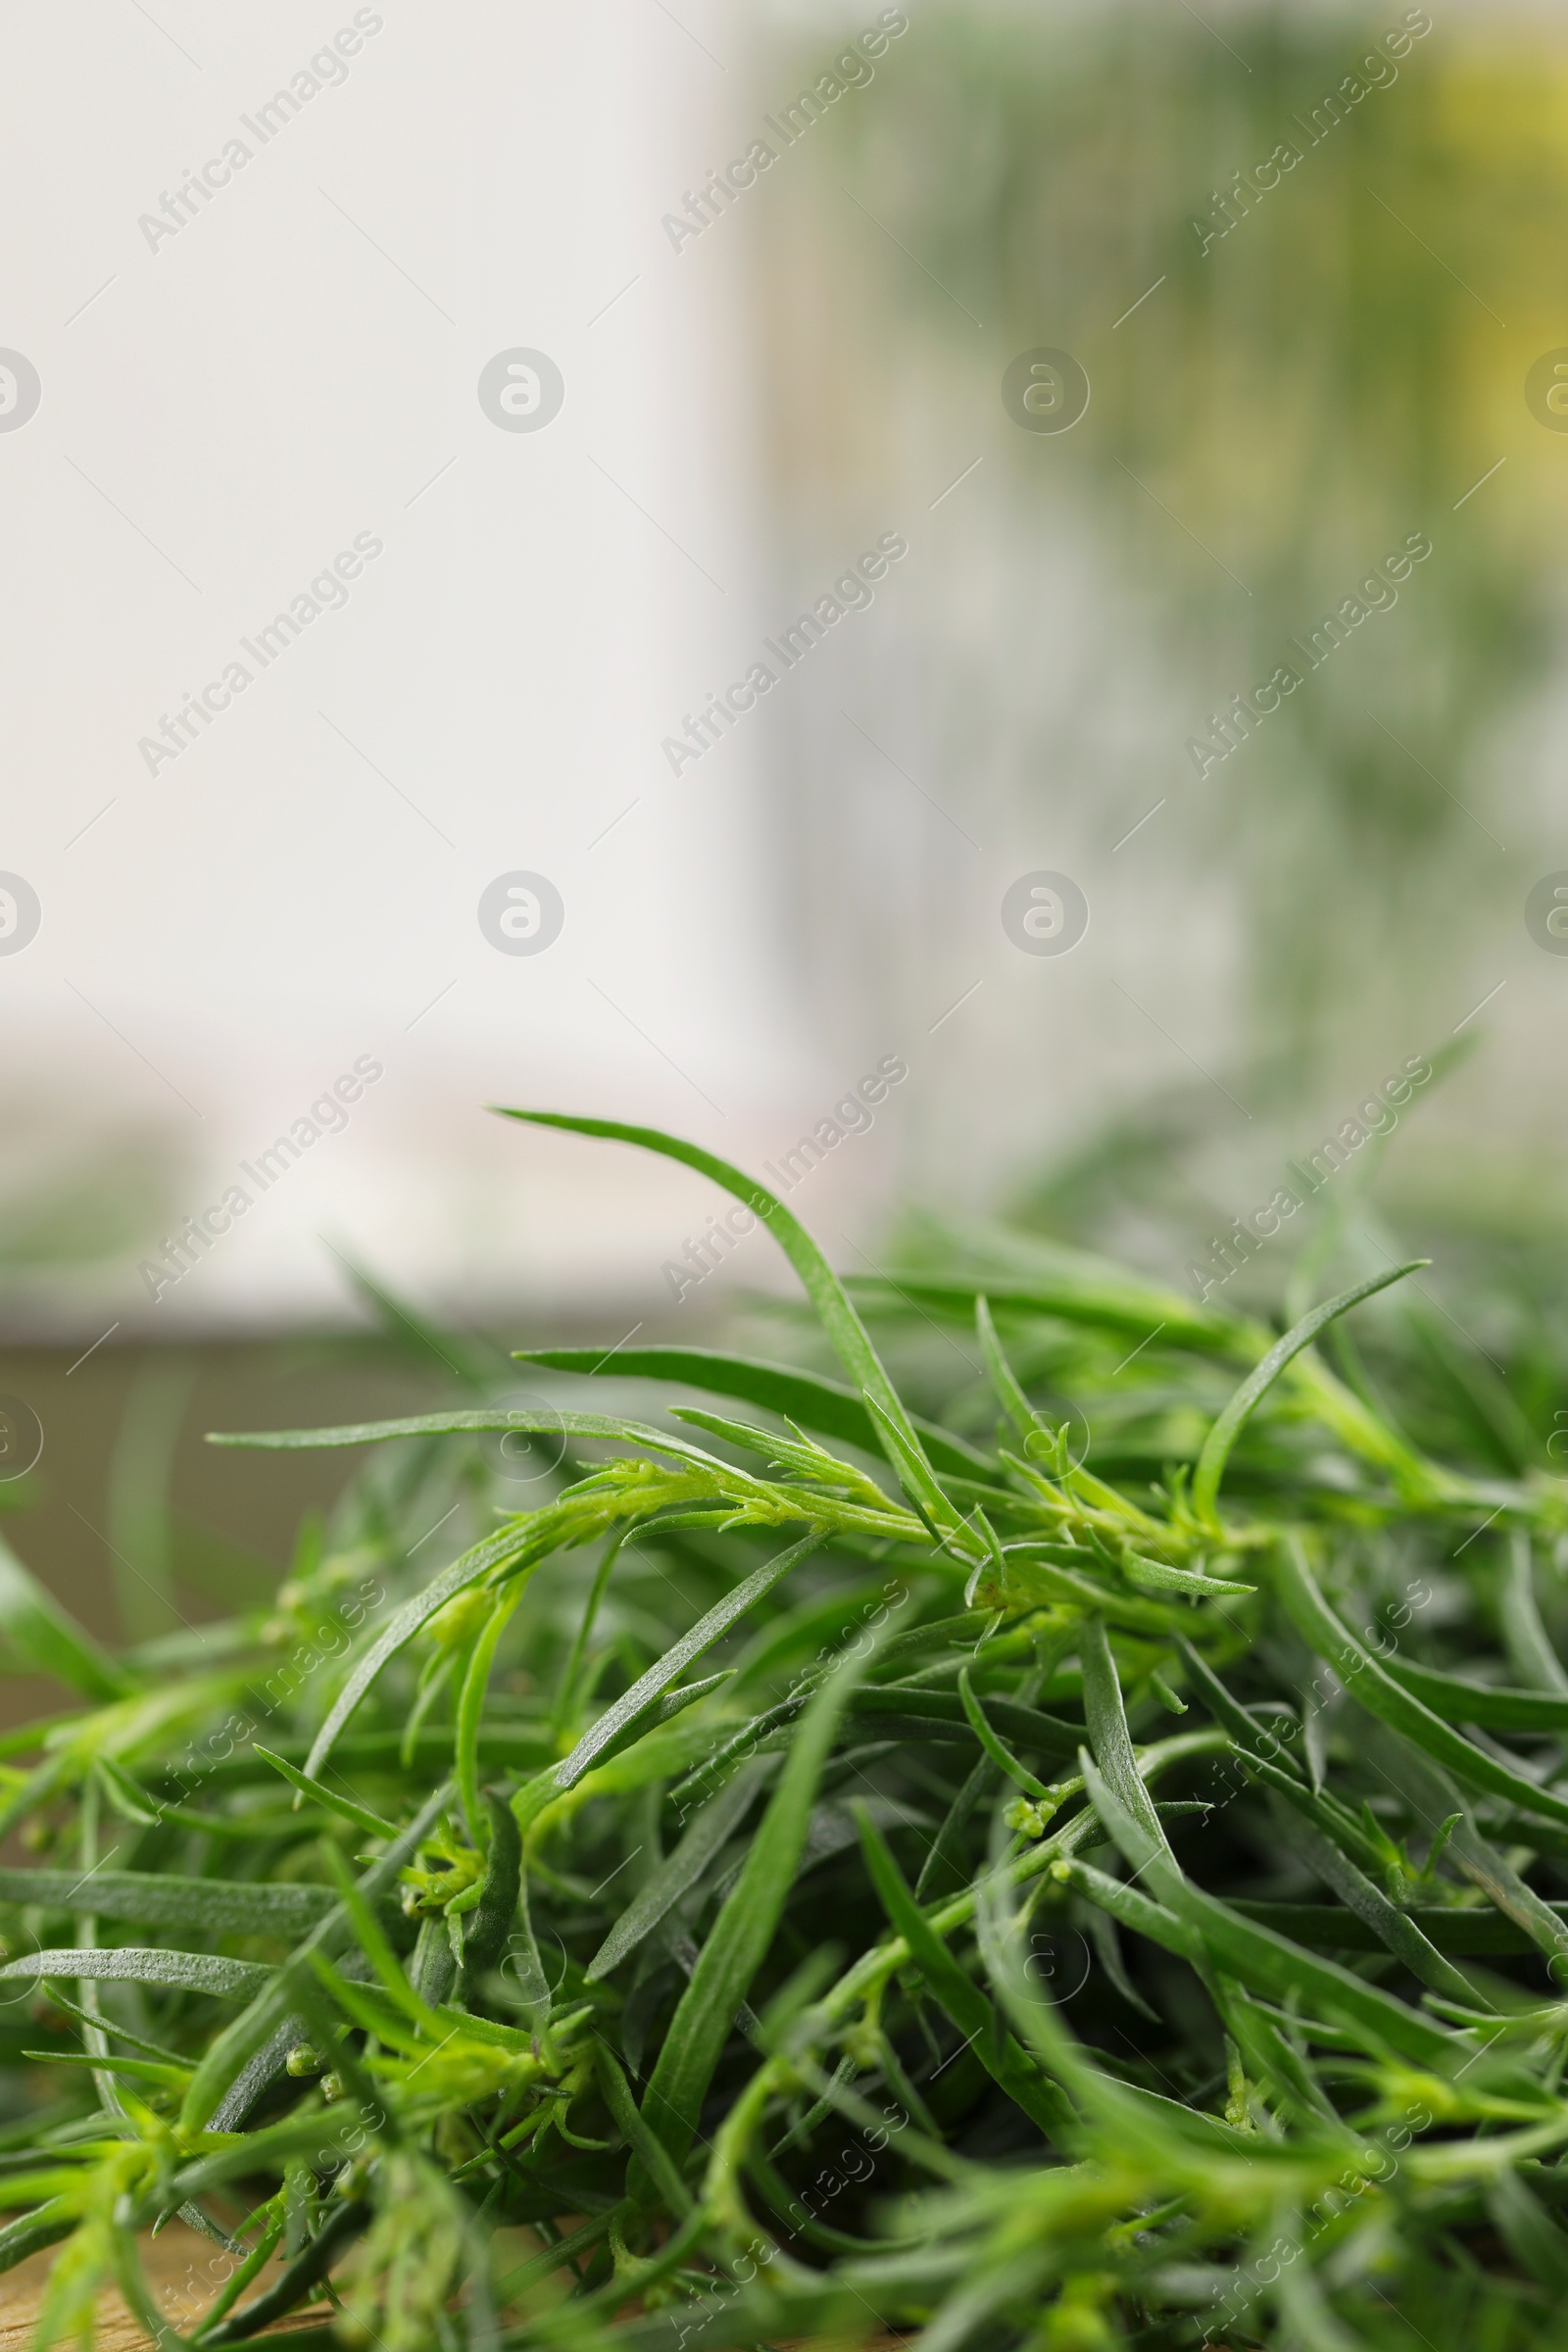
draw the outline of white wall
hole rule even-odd
[[[384,1066],[343,1133],[323,1138],[155,1308],[131,1261],[12,1281],[13,1316],[83,1332],[318,1312],[342,1295],[324,1234],[416,1291],[480,1307],[507,1292],[653,1295],[659,1261],[710,1204],[685,1178],[606,1148],[522,1134],[477,1107],[494,1099],[653,1120],[743,1158],[774,1152],[838,1069],[815,1061],[789,1012],[760,779],[764,727],[727,744],[721,800],[674,782],[659,741],[773,619],[760,588],[742,255],[675,256],[659,218],[712,158],[709,120],[745,81],[745,20],[638,0],[574,0],[574,6],[278,0],[262,13],[197,0],[86,0],[69,9],[0,6],[0,178],[8,229],[0,338],[39,371],[38,412],[0,439],[0,657],[5,684],[0,866],[32,884],[43,911],[36,939],[0,962],[0,1190],[89,1164],[110,1192],[150,1138],[176,1214],[207,1206],[360,1055]],[[484,885],[513,868],[550,876],[567,909],[562,937],[538,957],[497,954],[475,918]],[[564,372],[564,406],[541,432],[503,432],[480,411],[476,379],[496,352],[541,348]],[[240,646],[363,533],[383,551],[267,670]],[[137,747],[237,657],[252,681],[175,760]],[[360,50],[263,145],[247,118],[358,22]],[[251,158],[173,234],[141,220],[236,136]]]

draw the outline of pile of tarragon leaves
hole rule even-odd
[[[1568,1795],[1561,1788],[1568,1683],[1549,1639],[1568,1506],[1549,1466],[1452,1468],[1391,1415],[1328,1327],[1412,1268],[1393,1265],[1275,1331],[1058,1250],[966,1273],[959,1259],[846,1288],[787,1207],[726,1162],[651,1130],[516,1113],[678,1159],[754,1209],[801,1277],[835,1374],[676,1346],[532,1352],[537,1405],[493,1401],[507,1379],[477,1372],[455,1408],[370,1426],[224,1438],[233,1446],[370,1447],[329,1527],[307,1538],[273,1608],[110,1657],[7,1559],[0,1607],[10,1662],[53,1673],[79,1703],[3,1742],[0,1829],[24,1832],[35,1863],[2,1872],[3,2263],[55,2247],[39,2340],[91,2331],[104,2285],[117,2284],[157,2342],[228,2345],[312,2309],[298,2345],[696,2348],[917,2339],[924,2352],[1269,2345],[1503,2351],[1568,2341]],[[201,2231],[215,2299],[178,2328],[145,2279],[146,2233],[177,2215]],[[637,1384],[657,1426],[553,1403]],[[712,1401],[661,1410],[656,1382]]]

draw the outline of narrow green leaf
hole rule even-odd
[[[906,1494],[939,1539],[965,1566],[976,1567],[986,1558],[990,1546],[965,1522],[940,1487],[918,1444],[884,1409],[873,1392],[866,1390],[865,1400],[872,1419],[881,1435],[884,1449]]]
[[[1262,1725],[1235,1697],[1191,1642],[1182,1637],[1177,1645],[1190,1681],[1214,1720],[1223,1727],[1249,1755],[1286,1764],[1294,1774],[1297,1769],[1280,1737]]]
[[[585,1982],[592,1984],[611,1974],[647,1936],[694,1886],[740,1822],[773,1768],[773,1758],[758,1758],[742,1766],[707,1805],[696,1814],[680,1842],[655,1870],[607,1936],[585,1970]]]
[[[1139,1772],[1127,1723],[1117,1674],[1102,1620],[1092,1617],[1080,1628],[1079,1646],[1086,1721],[1097,1765],[1120,1800],[1164,1859],[1175,1869],[1175,1859],[1148,1788]]]
[[[515,1560],[528,1549],[532,1538],[527,1528],[511,1528],[478,1544],[456,1559],[397,1613],[356,1664],[311,1746],[303,1770],[318,1779],[341,1733],[383,1669],[448,1601],[497,1569]]]
[[[392,1837],[396,1835],[395,1827],[370,1811],[333,1790],[320,1781],[300,1770],[260,1743],[255,1743],[255,1752],[287,1780],[300,1794],[345,1819],[370,1837]]]
[[[925,1459],[916,1432],[847,1292],[810,1235],[778,1198],[730,1163],[683,1140],[655,1129],[582,1117],[492,1105],[500,1115],[586,1136],[623,1142],[680,1162],[727,1190],[762,1220],[795,1269],[842,1364],[857,1388],[866,1395],[918,1459]]]
[[[616,1700],[580,1739],[568,1756],[555,1770],[553,1777],[556,1788],[568,1790],[619,1737],[631,1729],[682,1673],[781,1580],[788,1571],[814,1548],[820,1538],[812,1534],[790,1546],[748,1577],[709,1611]]]
[[[1568,1826],[1568,1802],[1466,1740],[1396,1680],[1347,1629],[1316,1587],[1297,1538],[1284,1541],[1273,1556],[1275,1586],[1287,1614],[1304,1641],[1327,1662],[1365,1710],[1403,1735],[1438,1763],[1470,1786],[1506,1798],[1518,1808]]]
[[[76,2021],[104,2037],[106,2046],[109,2039],[123,2041],[142,2054],[162,2063],[179,2065],[187,2063],[177,2053],[133,2032],[122,2024],[109,2018],[100,2010],[96,2013],[83,2008],[65,1992],[62,1981],[53,1979],[50,1985],[50,2001]]]
[[[1106,2077],[1072,2034],[1045,1987],[1031,1979],[1018,1948],[1018,1919],[1004,1884],[994,1875],[978,1884],[975,1911],[977,1940],[991,1985],[1019,2034],[1082,2114],[1120,2138],[1123,2144],[1151,2152],[1200,2132],[1208,2145],[1216,2145],[1211,2133],[1226,2132],[1223,2125]]]
[[[957,1679],[958,1695],[966,1718],[987,1756],[1006,1778],[1032,1797],[1053,1803],[1048,1787],[1017,1760],[994,1733],[981,1703],[973,1691],[967,1667],[960,1669]]]
[[[1083,1728],[1000,1693],[989,1693],[984,1702],[986,1719],[993,1732],[1014,1748],[1020,1747],[1067,1762],[1076,1756]],[[974,1722],[959,1693],[905,1685],[857,1690],[851,1704],[855,1716],[876,1718],[897,1714],[931,1728],[963,1724],[973,1732]]]
[[[981,1294],[976,1296],[974,1305],[976,1332],[991,1384],[1004,1412],[1025,1444],[1039,1429],[1039,1421],[1007,1359],[996,1330],[988,1298]]]
[[[394,2000],[422,2031],[434,2032],[435,2014],[412,1986],[372,1908],[355,1883],[349,1866],[335,1849],[328,1849],[326,1859],[358,1949]],[[356,1989],[332,1968],[330,1960],[319,1949],[311,1955],[313,1972],[321,1982],[339,1984],[346,1992]]]
[[[1341,1905],[1257,1901],[1232,1897],[1230,1906],[1241,1916],[1272,1929],[1290,1940],[1328,1950],[1374,1951],[1384,1947],[1384,1938],[1364,1921]],[[1480,1957],[1504,1953],[1524,1953],[1534,1949],[1531,1938],[1509,1918],[1489,1906],[1413,1906],[1404,1913],[1434,1947],[1447,1957]],[[1553,1907],[1560,1918],[1567,1906],[1559,1903]]]
[[[0,2275],[13,2268],[30,2255],[59,2242],[77,2227],[79,2216],[74,2201],[62,2196],[56,2196],[0,2227]]]
[[[1200,1937],[1212,1964],[1257,1992],[1278,2001],[1300,2000],[1313,2015],[1340,2020],[1370,2035],[1373,2049],[1389,2046],[1416,2062],[1446,2072],[1475,2058],[1477,2048],[1468,2036],[1451,2034],[1337,1963],[1306,1951],[1191,1886],[1173,1860],[1166,1861],[1141,1821],[1137,1821],[1086,1753],[1083,1760],[1087,1791],[1098,1815],[1130,1866],[1153,1886],[1161,1905]]]
[[[1307,1820],[1364,1871],[1387,1870],[1389,1858],[1361,1819],[1357,1819],[1324,1788],[1310,1788],[1263,1757],[1247,1759],[1254,1776]]]
[[[1531,1534],[1527,1528],[1515,1527],[1510,1530],[1507,1558],[1500,1584],[1499,1612],[1505,1645],[1515,1672],[1532,1688],[1568,1705],[1568,1678],[1543,1622],[1535,1594]]]
[[[1044,2075],[1003,2027],[991,2000],[961,1969],[915,1901],[886,1840],[861,1802],[853,1806],[867,1866],[883,1908],[893,1928],[908,1946],[911,1960],[945,2011],[1006,2094],[1055,2142],[1075,2134],[1078,2119],[1059,2088]]]
[[[983,1295],[992,1308],[1003,1307],[1148,1341],[1157,1330],[1167,1345],[1218,1355],[1241,1355],[1256,1348],[1259,1326],[1196,1304],[1190,1296],[1140,1283],[1114,1262],[1057,1250],[1058,1272],[1028,1279],[946,1277],[921,1269],[896,1269],[888,1276],[851,1278],[847,1286],[852,1298],[886,1311],[930,1305],[971,1319],[976,1298]]]
[[[353,1940],[353,1929],[346,1908],[339,1902],[320,1920],[293,1957],[252,2000],[248,2008],[207,2048],[183,2103],[180,2121],[185,2130],[200,2130],[210,2122],[229,2091],[243,2081],[252,2061],[270,2064],[270,2049],[277,2049],[275,2064],[280,2067],[286,2043],[277,2047],[290,2024],[297,1984],[314,1951],[332,1958]],[[450,1782],[440,1785],[384,1854],[357,1881],[360,1894],[370,1907],[394,1886],[401,1871],[446,1808],[452,1793]]]
[[[745,1423],[703,1407],[675,1405],[669,1408],[671,1417],[704,1429],[708,1434],[760,1457],[771,1470],[784,1472],[792,1479],[815,1483],[867,1507],[889,1509],[891,1500],[870,1475],[823,1446],[795,1426],[785,1436],[754,1423]]]
[[[1277,2023],[1233,1977],[1215,1976],[1211,1991],[1229,2036],[1240,2049],[1248,2070],[1264,2089],[1281,2117],[1302,2132],[1326,2132],[1353,2146],[1353,2136],[1297,2047],[1285,2037]]]
[[[260,1884],[136,1872],[0,1869],[0,1902],[36,1905],[47,1911],[72,1911],[152,1927],[202,1929],[214,1934],[272,1934],[290,1937],[309,1931],[333,1905],[328,1888],[286,1882]]]
[[[0,1539],[0,1637],[34,1669],[96,1701],[109,1702],[126,1695],[137,1686],[46,1591],[17,1557],[8,1544]]]
[[[496,2281],[496,2300],[504,2307],[600,2244],[613,2224],[626,2218],[631,2211],[629,2200],[579,2225],[540,2254],[530,2257]]]
[[[339,2148],[358,2121],[354,2108],[346,2101],[327,2111],[307,2112],[231,2137],[223,2145],[178,2168],[170,2185],[170,2194],[191,2201],[229,2181],[254,2180],[258,2174],[300,2157],[313,2157],[322,2148]],[[303,2032],[303,2021],[293,2021],[297,2032]],[[225,2128],[214,2123],[214,2134]]]
[[[507,1623],[522,1597],[523,1586],[519,1580],[497,1596],[468,1655],[456,1715],[454,1775],[468,1834],[475,1845],[483,1845],[489,1837],[489,1823],[480,1798],[479,1738],[482,1714],[496,1649]]]
[[[1286,1366],[1340,1315],[1430,1262],[1424,1259],[1402,1264],[1362,1281],[1311,1310],[1278,1340],[1241,1385],[1210,1429],[1202,1446],[1192,1482],[1192,1507],[1199,1520],[1217,1525],[1216,1502],[1220,1482],[1231,1451],[1248,1419]]]
[[[115,2057],[107,2054],[24,2050],[21,2056],[32,2063],[64,2066],[120,2076],[168,2087],[183,2088],[194,2070],[190,2065]]]
[[[651,2130],[635,2105],[625,2075],[603,2038],[596,2039],[594,2054],[595,2070],[614,2122],[639,2162],[673,2213],[684,2218],[694,2210],[694,2200],[665,2145]]]
[[[1361,1920],[1418,1980],[1446,1998],[1479,2007],[1494,2006],[1440,1953],[1408,1912],[1401,1910],[1367,1877],[1330,1836],[1325,1825],[1313,1818],[1293,1820],[1289,1810],[1278,1815],[1282,1826],[1290,1825],[1286,1842],[1295,1842],[1317,1877]],[[1303,1814],[1312,1801],[1310,1791],[1294,1792]]]
[[[522,1874],[521,1835],[514,1813],[494,1789],[483,1791],[489,1830],[483,1889],[465,1936],[463,1998],[470,2003],[476,1996],[484,1975],[499,1964],[518,1911]]]
[[[334,1741],[333,1752],[345,1777],[363,1772],[383,1775],[412,1770],[421,1782],[428,1779],[429,1768],[445,1766],[451,1757],[451,1728],[421,1730],[413,1743],[406,1765],[401,1754],[403,1734],[395,1728],[348,1733]],[[549,1725],[541,1716],[523,1722],[490,1722],[481,1736],[481,1758],[489,1770],[525,1770],[538,1763],[554,1744]],[[207,1790],[226,1789],[236,1786],[270,1785],[271,1769],[261,1765],[250,1748],[239,1745],[230,1756],[203,1763],[195,1772],[187,1764],[176,1778],[184,1786],[197,1777]],[[165,1796],[177,1785],[172,1764],[163,1769],[148,1765],[142,1768],[147,1789],[154,1793],[166,1819],[170,1815]],[[304,1770],[309,1758],[311,1739],[274,1734],[273,1750]]]
[[[335,2200],[316,2235],[291,2259],[275,2281],[242,2310],[227,2318],[202,2339],[204,2345],[224,2346],[245,2341],[261,2328],[291,2311],[319,2279],[326,2276],[342,2251],[370,2225],[372,2210],[368,2202]]]
[[[1509,2251],[1549,2294],[1553,2307],[1560,2308],[1568,2293],[1568,2235],[1515,2172],[1501,2173],[1487,2191],[1487,2210]]]
[[[429,2009],[416,1995],[411,1998],[406,1984],[401,1999],[378,1985],[348,1977],[318,1953],[312,1956],[312,1969],[319,1986],[349,2021],[385,2043],[387,2047],[411,2056],[439,2045],[434,2037],[426,2043],[421,2037],[421,2028],[432,2034],[438,2011]]]
[[[704,2097],[738,2010],[770,1944],[804,1848],[820,1773],[850,1692],[868,1661],[849,1652],[825,1680],[801,1722],[777,1787],[750,1848],[743,1871],[709,1936],[664,2038],[642,2106],[650,2125],[677,2164],[684,2157],[696,2131]]]
[[[633,1378],[669,1382],[740,1398],[809,1429],[880,1455],[884,1448],[860,1394],[818,1375],[714,1350],[653,1346],[620,1348],[608,1354],[603,1348],[554,1348],[514,1351],[516,1360],[589,1377]],[[938,1424],[911,1413],[909,1418],[933,1465],[959,1475],[985,1474],[995,1469],[988,1456]]]
[[[1132,1867],[1136,1878],[1144,1880],[1161,1904],[1182,1919],[1183,1876],[1146,1788],[1142,1805],[1129,1804],[1123,1793],[1125,1780],[1118,1766],[1114,1780],[1103,1775],[1087,1747],[1081,1749],[1079,1759],[1086,1792],[1106,1834]]]
[[[984,1754],[958,1789],[923,1860],[914,1890],[915,1902],[920,1902],[929,1888],[934,1892],[951,1892],[956,1886],[962,1886],[967,1876],[962,1860],[963,1835],[977,1804],[993,1786],[997,1769]]]
[[[110,1756],[100,1754],[95,1763],[95,1771],[113,1809],[122,1818],[143,1827],[156,1827],[164,1816],[159,1807],[130,1773]]]
[[[412,1355],[427,1369],[437,1366],[467,1387],[483,1389],[496,1378],[497,1360],[486,1348],[476,1347],[469,1339],[434,1325],[414,1306],[396,1295],[339,1248],[332,1250],[356,1290],[390,1335],[402,1342]]]
[[[1239,1581],[1212,1577],[1203,1572],[1153,1560],[1133,1551],[1127,1551],[1118,1563],[1129,1581],[1142,1589],[1154,1592],[1168,1591],[1183,1592],[1198,1597],[1224,1597],[1250,1594],[1256,1590],[1254,1585]]]
[[[1203,1959],[1202,1936],[1174,1911],[1129,1884],[1074,1857],[1060,1865],[1061,1883],[1099,1906],[1113,1922],[1197,1965]]]
[[[221,2320],[271,2256],[285,2231],[286,2220],[279,2208],[284,2201],[283,2191],[269,2201],[259,2211],[266,2218],[262,2234],[249,2254],[220,2291],[207,2313],[202,2325],[212,2328]]]
[[[1086,1570],[1102,1566],[1098,1552],[1040,1539],[1005,1543],[1002,1549],[1009,1570],[1009,1589],[1038,1600],[1060,1598],[1105,1618],[1108,1623],[1168,1641],[1191,1628],[1191,1613],[1173,1604],[1119,1592],[1098,1581]]]
[[[1386,1740],[1388,1755],[1377,1759],[1383,1770],[1391,1769],[1417,1817],[1438,1837],[1446,1835],[1448,1856],[1509,1921],[1515,1923],[1545,1957],[1555,1982],[1562,1983],[1568,1975],[1568,1924],[1478,1831],[1454,1782],[1417,1742],[1372,1717],[1370,1746]],[[1528,1836],[1533,1825],[1516,1818],[1510,1825],[1510,1836]]]
[[[252,1998],[278,1977],[278,1969],[213,1955],[133,1946],[108,1947],[50,1947],[0,1965],[0,1979],[41,1980],[51,1978],[96,1982],[128,1981],[212,1994],[223,1998]]]
[[[551,1718],[553,1732],[558,1738],[572,1715],[590,1640],[614,1565],[630,1531],[629,1525],[612,1530],[597,1566],[567,1659],[554,1697]]]
[[[689,1458],[709,1459],[688,1444],[653,1428],[615,1417],[544,1408],[490,1407],[467,1408],[357,1424],[309,1429],[239,1433],[209,1433],[207,1442],[217,1446],[255,1450],[317,1450],[386,1442],[404,1438],[509,1432],[574,1436],[631,1443],[640,1448]]]
[[[848,1706],[854,1737],[968,1745],[975,1735],[958,1694],[909,1685],[860,1687],[853,1693]],[[672,1793],[679,1797],[706,1784],[737,1755],[788,1745],[785,1731],[808,1703],[808,1690],[785,1700],[734,1728],[691,1779]],[[1083,1730],[1005,1697],[992,1696],[986,1701],[993,1728],[1013,1746],[1068,1761],[1076,1755]]]
[[[1388,1673],[1435,1713],[1453,1723],[1470,1723],[1486,1729],[1547,1735],[1568,1731],[1568,1698],[1541,1690],[1479,1685],[1395,1656],[1385,1661]]]

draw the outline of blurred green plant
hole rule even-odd
[[[36,1092],[14,1089],[6,1102],[3,1141],[0,1145],[0,1284],[8,1295],[25,1295],[32,1277],[67,1277],[131,1252],[170,1216],[181,1167],[181,1153],[162,1129],[118,1121],[108,1133],[91,1131],[78,1109]]]
[[[1035,19],[1025,10],[923,16],[860,107],[787,166],[806,187],[769,254],[775,437],[790,514],[810,513],[813,495],[930,466],[926,447],[981,447],[1008,472],[1004,506],[964,572],[975,599],[1025,593],[1024,547],[1049,545],[1065,507],[1086,517],[1125,582],[1127,631],[1159,642],[1183,710],[1148,798],[1171,794],[1185,829],[1245,885],[1251,1044],[1320,1066],[1368,1001],[1429,1028],[1436,994],[1447,1019],[1458,947],[1518,913],[1545,818],[1497,759],[1503,726],[1546,680],[1560,638],[1559,551],[1568,497],[1568,443],[1527,413],[1524,377],[1540,354],[1568,342],[1559,255],[1568,220],[1568,59],[1549,20],[1444,15],[1395,62],[1382,40],[1422,10],[1338,15],[1286,7],[1229,11],[1217,31],[1187,11],[1133,8]],[[968,677],[957,639],[943,654],[961,711],[964,773],[1004,760],[1056,789],[1062,745],[1017,735],[1027,705],[1002,674]],[[1060,436],[1017,431],[1004,416],[997,385],[1013,353],[1064,346],[1088,368],[1094,395],[1083,422]],[[1315,670],[1289,651],[1414,531],[1430,535],[1431,557]],[[1290,661],[1304,683],[1202,782],[1182,745]],[[1260,194],[1254,172],[1284,141],[1300,157]],[[1332,126],[1322,102],[1350,77],[1365,91]],[[1211,199],[1249,174],[1223,237]],[[1123,694],[1114,674],[1085,678],[1086,695]],[[1370,50],[1381,55],[1382,86],[1355,69]]]

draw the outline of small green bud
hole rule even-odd
[[[1151,1688],[1153,1694],[1167,1711],[1177,1716],[1188,1712],[1187,1702],[1181,1698],[1159,1672],[1155,1671],[1151,1674]]]
[[[286,2073],[292,2078],[300,2078],[320,2073],[322,2061],[318,2053],[309,2044],[303,2043],[294,2047],[288,2052],[285,2062]]]
[[[862,2017],[844,2036],[844,2047],[847,2054],[853,2057],[858,2069],[868,2073],[878,2065],[881,2055],[881,2042],[878,2029],[869,2017]]]
[[[342,2097],[344,2087],[340,2077],[334,2071],[321,2076],[320,2086],[323,2098],[326,2102],[331,2103]]]
[[[1054,1430],[1043,1417],[1037,1415],[1037,1426],[1025,1440],[1024,1450],[1027,1458],[1057,1476],[1072,1466],[1065,1442],[1066,1426]]]

